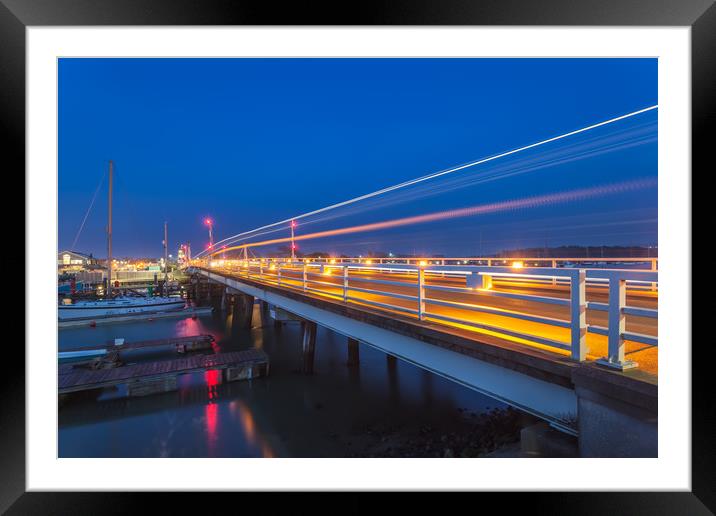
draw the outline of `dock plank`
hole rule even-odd
[[[150,379],[157,379],[162,377],[203,371],[213,369],[222,369],[253,365],[268,364],[268,357],[264,351],[257,349],[250,349],[241,351],[220,353],[211,355],[201,355],[170,360],[130,365],[107,369],[92,370],[88,369],[81,370],[76,368],[74,372],[67,372],[66,367],[58,378],[59,394],[106,387]]]
[[[98,345],[68,347],[60,350],[62,352],[68,352],[98,350],[102,349],[107,350],[125,351],[129,350],[150,348],[154,347],[175,346],[179,346],[183,344],[191,344],[198,341],[203,342],[212,342],[216,339],[211,335],[205,334],[179,337],[164,339],[159,339],[130,342],[126,342],[122,345],[116,346],[113,341]]]

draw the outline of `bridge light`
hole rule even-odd
[[[369,265],[373,263],[372,260],[368,259],[365,263]]]
[[[522,269],[524,267],[524,263],[521,261],[516,261],[512,263],[512,268],[518,269]]]
[[[423,260],[422,259],[419,263],[420,266],[425,266],[427,265],[427,261]]]
[[[334,259],[330,259],[329,263],[331,264],[335,264],[336,262],[336,260]]]

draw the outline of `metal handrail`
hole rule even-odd
[[[612,367],[623,369],[635,365],[624,358],[624,341],[628,340],[658,346],[658,337],[625,331],[625,315],[658,318],[658,310],[625,305],[627,282],[658,284],[658,272],[632,269],[587,269],[540,267],[517,269],[508,266],[468,265],[420,265],[383,263],[373,264],[355,262],[333,263],[310,262],[303,260],[269,262],[276,268],[266,267],[263,259],[245,260],[232,261],[222,268],[240,276],[254,278],[283,287],[329,296],[342,301],[372,306],[416,316],[420,320],[455,323],[499,333],[571,352],[571,358],[577,361],[587,360],[586,334],[589,332],[608,336],[608,356],[599,361]],[[427,291],[442,291],[494,296],[569,307],[569,318],[565,320],[482,305],[426,296]],[[551,326],[570,329],[570,338],[564,342],[518,331],[509,328],[441,314],[428,307],[441,306],[523,320]],[[523,280],[558,279],[562,285],[569,284],[569,299],[529,294],[519,294],[492,290],[493,282],[501,279],[519,279]],[[608,303],[586,302],[587,279],[605,283],[608,289]],[[586,309],[608,312],[608,328],[586,324]],[[465,277],[465,287],[426,284],[426,279],[445,277],[445,273],[454,278]],[[416,289],[416,295],[358,287],[356,282]],[[352,273],[369,272],[404,272],[400,280],[385,280],[365,278]],[[364,293],[414,303],[415,308],[356,296],[350,293]],[[335,283],[317,278],[336,278]],[[318,273],[308,269],[319,268]]]

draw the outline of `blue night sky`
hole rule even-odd
[[[657,104],[657,60],[651,59],[60,59],[59,68],[59,248],[69,249],[110,159],[115,161],[114,230],[113,248],[116,256],[161,256],[164,220],[169,222],[170,254],[183,242],[190,242],[195,255],[208,242],[203,217],[215,218],[215,240],[430,173],[535,142]],[[299,222],[299,230],[321,230],[644,179],[657,178],[656,110],[589,134],[470,169],[398,195],[393,194],[331,214],[331,220]],[[503,249],[549,245],[656,245],[657,192],[655,186],[580,200],[301,243],[302,251],[322,250],[348,254],[372,251],[485,255]],[[74,250],[105,256],[106,180]],[[501,176],[493,181],[478,181],[484,174]],[[287,236],[286,230],[266,238]]]

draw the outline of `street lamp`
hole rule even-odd
[[[292,261],[295,261],[296,257],[295,256],[295,252],[296,248],[294,239],[295,235],[294,234],[294,230],[296,226],[296,222],[295,221],[291,221],[290,227],[291,231],[291,257]]]
[[[211,218],[207,217],[204,221],[205,225],[208,226],[209,236],[209,248],[213,248],[213,221]]]

